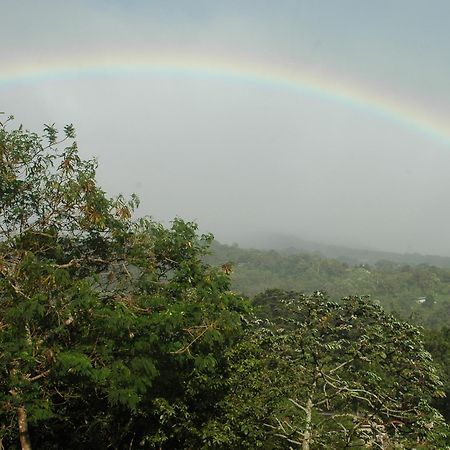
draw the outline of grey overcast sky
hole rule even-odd
[[[382,250],[450,255],[450,2],[446,0],[309,0],[229,0],[221,2],[206,0],[81,0],[68,2],[52,0],[0,0],[2,20],[0,56],[0,108],[31,130],[40,130],[43,123],[75,123],[82,155],[99,157],[99,181],[110,194],[136,192],[141,198],[140,212],[166,222],[176,216],[198,221],[201,230],[213,232],[220,241],[244,243],[252,235],[283,233],[311,240]],[[166,59],[170,62],[167,70],[150,70]],[[300,88],[282,82],[288,77],[299,80]]]

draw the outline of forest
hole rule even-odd
[[[288,251],[261,250],[241,248],[237,245],[227,246],[214,241],[206,260],[213,265],[232,264],[232,288],[240,293],[251,297],[268,289],[284,289],[307,293],[319,290],[324,291],[334,300],[350,295],[369,296],[373,302],[381,305],[386,311],[411,322],[433,329],[438,329],[448,324],[450,313],[450,269],[424,264],[407,265],[385,260],[380,260],[372,264],[350,264],[337,259],[325,258],[317,253],[303,253]]]
[[[96,182],[97,161],[83,159],[79,153],[72,124],[59,131],[47,124],[40,135],[26,130],[7,116],[0,124],[0,448],[9,449],[326,449],[446,449],[449,441],[449,330],[448,326],[450,269],[422,265],[410,266],[384,261],[371,265],[354,265],[314,255],[245,250],[216,243],[211,234],[199,234],[197,224],[176,218],[169,227],[136,214],[139,198],[110,197]]]

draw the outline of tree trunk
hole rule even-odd
[[[21,448],[23,450],[31,450],[31,445],[30,438],[28,430],[28,425],[26,411],[24,407],[20,407],[17,409],[18,421],[19,433]]]
[[[31,450],[31,443],[28,428],[28,424],[26,410],[24,406],[17,407],[18,426],[19,430],[19,437],[21,446],[21,450]],[[27,341],[30,346],[32,346],[32,341],[30,328],[27,322],[25,328],[27,336]],[[17,391],[13,390],[10,392],[13,396],[17,395]],[[16,374],[16,368],[12,369],[12,373]]]
[[[307,401],[306,406],[304,410],[306,414],[305,423],[305,430],[303,436],[302,446],[302,450],[309,450],[312,438],[312,430],[311,432],[312,424],[312,419],[313,399],[315,394],[315,390],[317,385],[318,375],[317,368],[316,368],[312,385],[309,397]]]
[[[312,435],[311,434],[312,411],[313,402],[312,400],[312,396],[310,396],[307,401],[305,410],[306,414],[305,425],[305,430],[303,435],[302,450],[309,450],[310,448],[310,443]],[[315,387],[314,385],[313,390]],[[315,381],[314,384],[315,386]]]

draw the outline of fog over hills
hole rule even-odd
[[[74,123],[82,157],[99,159],[98,182],[110,195],[137,193],[141,200],[139,213],[167,223],[176,216],[197,222],[202,230],[214,232],[220,242],[246,242],[245,235],[278,233],[346,247],[450,256],[449,224],[450,160],[450,77],[449,0],[401,0],[384,3],[358,0],[314,1],[167,1],[82,0],[75,2],[2,0],[3,34],[7,43],[1,47],[0,111],[15,115],[25,128],[38,132],[44,123],[55,123],[60,130],[67,123]],[[304,243],[286,242],[281,247],[309,247]]]
[[[331,258],[346,262],[350,264],[374,264],[381,261],[389,261],[400,264],[411,265],[425,264],[440,267],[450,267],[450,257],[438,255],[434,255],[415,253],[400,253],[356,246],[353,247],[322,242],[317,242],[292,235],[280,233],[271,233],[244,237],[238,244],[241,248],[251,248],[265,250],[276,250],[282,252],[294,254],[297,253],[315,253],[327,258]]]

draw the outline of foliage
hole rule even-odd
[[[345,297],[341,303],[330,302],[319,292],[312,296],[280,291],[269,291],[256,298],[256,304],[267,306],[262,314],[266,318],[255,320],[246,340],[229,352],[234,372],[231,378],[232,389],[224,401],[225,415],[225,426],[235,431],[235,440],[229,448],[252,448],[252,442],[257,444],[253,447],[274,448],[300,447],[304,449],[387,448],[444,448],[447,435],[442,417],[430,404],[433,398],[444,395],[430,356],[424,349],[418,329],[384,313],[379,306],[359,297]],[[277,302],[275,311],[270,304]],[[267,432],[261,428],[264,422]]]
[[[196,225],[177,219],[169,230],[149,219],[132,220],[132,213],[139,201],[134,197],[128,202],[121,197],[110,199],[97,185],[95,178],[96,161],[80,159],[72,126],[67,126],[60,141],[54,127],[47,126],[42,137],[21,128],[9,131],[6,120],[0,128],[0,312],[0,440],[6,448],[13,448],[18,441],[17,414],[25,410],[33,448],[131,448],[138,445],[151,448],[199,447],[211,411],[225,389],[222,377],[223,351],[239,334],[241,313],[246,309],[246,302],[230,292],[228,274],[206,265],[202,259],[212,236],[197,236]]]
[[[236,246],[227,246],[214,242],[212,247],[213,253],[208,257],[208,261],[213,264],[231,263],[233,267],[232,288],[247,295],[253,295],[270,288],[289,289],[306,293],[320,290],[325,291],[335,302],[350,294],[370,296],[373,302],[379,304],[386,310],[403,319],[426,327],[427,347],[440,369],[440,375],[444,383],[447,396],[434,402],[446,419],[450,421],[448,401],[450,394],[450,379],[447,342],[448,342],[448,319],[450,315],[450,269],[424,265],[407,266],[384,260],[372,266],[350,265],[341,261],[324,258],[317,254],[299,253],[292,253],[243,249]],[[264,308],[279,308],[278,302],[269,301]]]
[[[425,336],[425,345],[427,349],[433,356],[434,361],[438,369],[439,374],[444,383],[443,389],[446,393],[446,397],[436,399],[435,405],[442,413],[449,424],[450,422],[450,327],[444,327],[440,330],[427,330]]]
[[[380,307],[359,297],[349,297],[335,304],[319,292],[312,296],[273,290],[255,298],[256,317],[249,302],[230,290],[230,265],[209,266],[205,261],[213,236],[198,234],[196,225],[176,218],[168,229],[148,218],[132,219],[139,199],[109,198],[96,183],[96,161],[80,159],[72,125],[65,127],[61,140],[54,126],[45,126],[43,137],[20,128],[9,130],[10,118],[0,124],[0,448],[18,448],[51,449],[106,448],[185,449],[288,448],[386,448],[444,448],[445,425],[431,402],[443,402],[442,386],[417,329],[384,313]],[[352,267],[317,257],[283,259],[273,251],[270,259],[258,252],[252,254],[245,269],[254,270],[255,289],[260,288],[260,268],[267,275],[275,263],[281,279],[298,280],[304,288],[341,279],[338,291],[366,291],[374,286],[387,295],[400,279],[407,287],[413,273],[414,284],[440,301],[440,287],[446,273],[423,267],[416,270]],[[447,352],[445,329],[441,335],[429,335],[429,350]],[[249,267],[255,258],[259,261],[256,270]],[[448,359],[439,360],[442,370]],[[387,282],[392,274],[396,283]],[[431,311],[434,303],[424,306]]]
[[[386,311],[390,311],[411,322],[431,328],[438,329],[448,324],[450,313],[450,269],[424,265],[407,266],[385,261],[381,261],[373,265],[350,265],[342,261],[324,258],[318,254],[300,253],[291,253],[240,248],[236,246],[227,246],[214,242],[212,247],[213,253],[206,260],[212,264],[222,264],[229,261],[233,264],[232,288],[241,293],[252,296],[267,290],[276,288],[307,293],[319,290],[326,292],[334,301],[349,295],[370,296],[373,301],[379,303]]]

